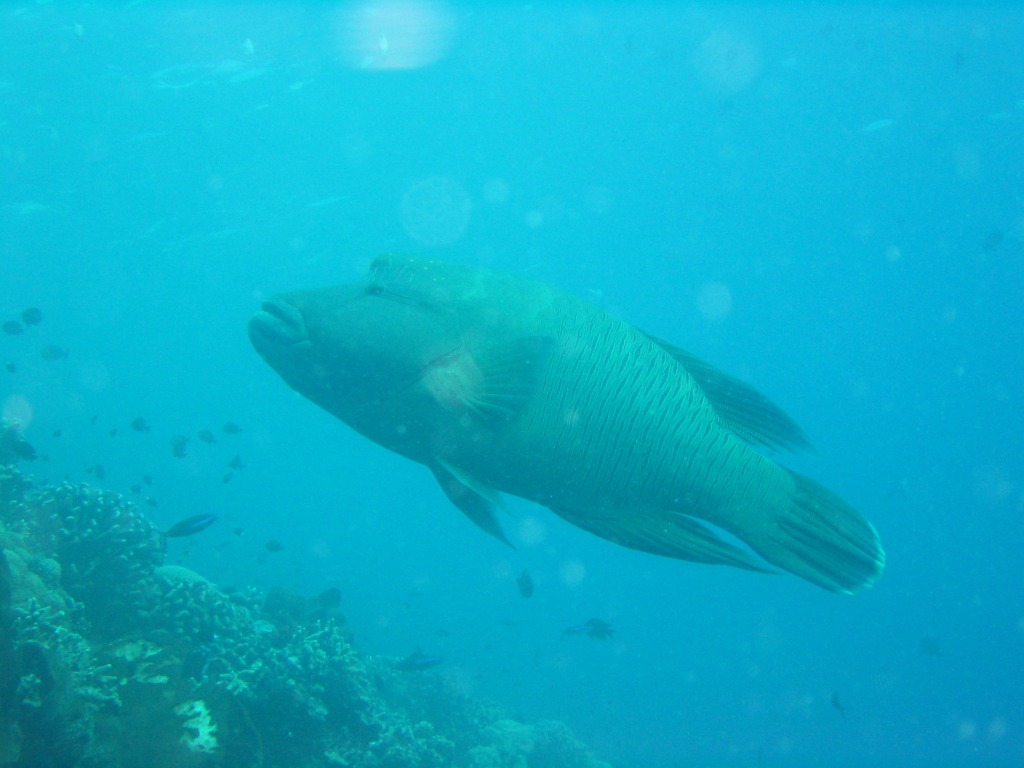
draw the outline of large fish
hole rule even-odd
[[[882,573],[884,557],[875,529],[837,494],[765,457],[758,449],[796,449],[807,446],[805,436],[790,418],[755,390],[685,352],[555,288],[484,269],[389,254],[376,259],[362,284],[284,294],[270,299],[250,321],[249,336],[258,353],[296,390],[371,440],[429,468],[451,501],[482,529],[505,541],[495,514],[501,492],[533,500],[581,528],[624,546],[669,557],[767,571],[766,561],[830,590],[852,593],[871,585]],[[761,557],[720,537],[714,527],[731,533]]]

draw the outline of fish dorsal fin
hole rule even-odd
[[[515,417],[535,392],[554,344],[554,339],[549,336],[529,336],[502,343],[486,346],[472,354],[464,349],[443,364],[432,367],[424,377],[426,385],[439,401],[454,403],[467,409],[483,421],[507,421]]]
[[[791,417],[754,388],[691,354],[654,336],[647,336],[679,362],[698,384],[716,412],[723,426],[749,444],[774,450],[810,451],[814,448],[802,430]]]
[[[502,502],[496,491],[456,467],[438,457],[432,470],[438,482],[450,501],[483,530],[506,544],[512,546],[503,532],[495,514],[495,508],[503,508]]]

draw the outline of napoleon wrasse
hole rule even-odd
[[[291,387],[375,442],[430,469],[451,501],[482,529],[504,541],[495,513],[501,492],[533,500],[577,526],[620,545],[673,558],[766,571],[768,562],[829,590],[852,593],[870,586],[884,570],[884,554],[874,527],[847,503],[815,481],[787,469],[756,450],[805,448],[805,435],[787,415],[750,387],[668,343],[648,335],[588,303],[546,285],[483,269],[403,256],[379,256],[362,284],[290,293],[271,298],[250,321],[249,334],[254,347]],[[722,539],[715,526],[743,541],[753,552]]]

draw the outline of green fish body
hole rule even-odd
[[[680,559],[767,571],[766,561],[832,591],[855,592],[873,584],[884,568],[884,555],[874,528],[842,499],[810,479],[786,469],[756,449],[803,449],[807,439],[788,416],[749,386],[581,300],[546,285],[475,267],[390,255],[376,259],[364,284],[286,294],[267,301],[250,323],[250,337],[257,351],[296,390],[377,443],[430,468],[450,500],[484,530],[505,540],[495,515],[502,492],[538,502],[575,525],[623,546]],[[728,531],[761,557],[725,541],[713,527]]]

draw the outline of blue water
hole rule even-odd
[[[126,494],[148,473],[157,524],[214,511],[221,520],[196,538],[172,542],[169,557],[226,585],[341,590],[346,617],[363,652],[403,657],[415,648],[446,658],[434,672],[474,696],[499,700],[518,718],[564,720],[602,757],[619,766],[748,765],[1011,765],[1024,763],[1024,459],[1021,448],[1024,322],[1024,13],[1013,4],[463,4],[385,1],[371,4],[4,3],[0,8],[0,320],[39,306],[44,322],[0,341],[0,405],[45,457],[28,468],[39,479],[98,482]],[[290,390],[248,345],[245,322],[265,295],[353,281],[385,250],[489,266],[558,285],[749,380],[790,412],[814,440],[816,455],[781,459],[841,492],[876,524],[888,554],[886,574],[869,593],[835,596],[790,576],[766,576],[657,558],[612,546],[514,498],[503,521],[515,551],[484,535],[450,505],[425,469],[374,446]],[[614,638],[561,637],[562,629],[597,616],[614,624]],[[523,600],[514,580],[528,567],[537,595]],[[186,459],[171,456],[172,435],[192,435]],[[45,360],[38,352],[49,344],[68,349],[67,359]],[[141,414],[153,431],[136,433],[128,424]],[[235,454],[247,465],[221,482]],[[228,419],[244,428],[234,437],[219,430]],[[194,437],[204,427],[218,434],[212,445]]]

